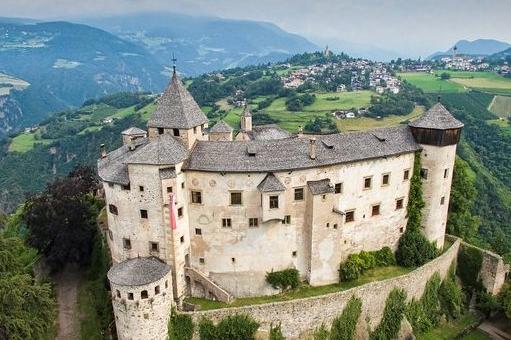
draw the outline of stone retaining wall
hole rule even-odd
[[[447,273],[451,265],[456,259],[460,243],[460,239],[456,239],[451,247],[442,255],[423,266],[405,275],[381,281],[370,283],[344,291],[315,297],[265,304],[205,311],[190,312],[194,322],[198,322],[203,316],[216,322],[229,315],[240,313],[245,313],[250,315],[261,324],[261,329],[269,329],[271,323],[276,324],[280,323],[285,337],[296,338],[305,333],[318,327],[322,324],[330,325],[333,319],[341,313],[348,300],[354,295],[362,299],[363,304],[361,319],[368,319],[370,327],[374,329],[380,321],[385,304],[385,300],[392,289],[397,288],[404,289],[407,293],[408,299],[421,297],[426,283],[433,274],[438,272],[443,279]]]

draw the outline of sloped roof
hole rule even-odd
[[[149,284],[159,280],[165,276],[170,270],[170,266],[161,261],[155,257],[141,257],[126,260],[120,263],[113,265],[108,272],[107,277],[112,283],[123,286],[140,286]]]
[[[216,133],[229,133],[233,131],[232,127],[230,126],[222,120],[218,122],[209,130],[209,132]]]
[[[293,137],[289,138],[272,140],[258,140],[225,142],[203,141],[198,141],[184,164],[184,170],[192,170],[222,172],[273,172],[308,168],[352,162],[413,152],[422,149],[416,142],[408,126],[404,125],[396,127],[385,128],[364,132],[317,136],[316,159],[311,159],[309,155],[309,139]],[[252,156],[246,151],[252,149]]]
[[[435,129],[439,130],[454,129],[461,128],[465,125],[458,120],[440,103],[437,103],[417,119],[409,123],[409,126],[417,128]]]
[[[129,145],[124,145],[119,148],[108,153],[107,157],[98,159],[98,174],[101,179],[106,182],[110,182],[125,185],[129,185],[129,178],[127,165],[125,161],[130,155],[140,150],[140,147],[148,142],[148,138],[141,138],[134,141],[135,150],[130,150]]]
[[[313,195],[317,195],[329,193],[334,192],[334,188],[330,181],[330,179],[321,179],[323,180],[309,181],[307,183],[308,187],[312,194]]]
[[[208,122],[207,118],[186,88],[184,86],[178,75],[174,72],[171,82],[163,94],[158,100],[156,109],[151,116],[146,126],[150,127],[189,129]]]
[[[146,134],[146,131],[141,129],[137,127],[131,127],[127,129],[121,132],[123,133],[120,134],[125,135],[139,135]]]
[[[253,126],[251,131],[240,131],[239,134],[243,134],[249,138],[244,139],[257,140],[263,140],[282,139],[292,137],[292,134],[282,129],[276,125],[272,124],[267,124],[265,125]]]
[[[257,187],[260,192],[271,192],[284,191],[285,187],[277,177],[272,173],[268,173],[266,176]]]
[[[141,146],[139,150],[127,158],[125,162],[129,164],[148,164],[159,165],[178,164],[187,158],[188,152],[184,145],[178,140],[169,134],[163,134],[155,137],[143,146]]]

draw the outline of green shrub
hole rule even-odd
[[[490,317],[494,312],[498,311],[501,307],[496,297],[489,293],[483,290],[481,290],[477,292],[476,299],[476,305],[477,309],[483,313],[486,317]]]
[[[330,333],[324,324],[323,324],[313,332],[313,339],[316,340],[329,340],[330,334]]]
[[[358,255],[358,256],[360,260],[362,269],[365,271],[373,268],[376,267],[376,259],[373,253],[368,252],[364,251],[361,251]]]
[[[440,300],[441,309],[443,313],[450,319],[454,319],[458,318],[461,314],[463,303],[463,294],[455,279],[454,273],[450,272],[445,278],[440,287],[438,292]]]
[[[502,288],[500,294],[499,292],[498,300],[504,312],[508,319],[511,319],[511,285],[507,283]]]
[[[479,273],[482,265],[483,257],[481,252],[479,249],[471,247],[461,247],[461,248],[458,254],[457,263],[457,274],[461,281],[464,286],[470,290],[478,289],[480,285],[478,279]]]
[[[376,267],[393,265],[396,263],[394,255],[389,247],[385,247],[377,251],[369,251],[371,252],[362,251],[357,254],[353,254],[349,255],[346,261],[340,265],[339,273],[341,281],[351,281],[356,279],[365,271]]]
[[[360,299],[353,296],[348,302],[341,315],[333,320],[329,340],[349,340],[354,339],[357,322],[361,313],[362,303]]]
[[[411,229],[407,229],[400,239],[396,253],[396,260],[399,265],[406,267],[415,267],[420,266],[435,258],[438,252],[434,244],[428,241],[424,235],[420,231],[416,231]]]
[[[361,261],[357,254],[353,254],[348,256],[347,260],[343,263],[342,263],[339,271],[340,275],[340,281],[349,281],[357,279],[361,274],[363,272],[362,265]]]
[[[396,263],[396,259],[394,254],[390,248],[388,247],[383,247],[383,248],[379,250],[374,252],[374,256],[376,261],[376,266],[380,267],[387,266],[395,265]]]
[[[279,289],[282,291],[289,289],[295,289],[299,286],[300,282],[299,273],[297,269],[292,268],[279,271],[274,271],[266,273],[266,281],[275,289]]]
[[[168,340],[191,340],[193,336],[194,329],[194,325],[191,316],[186,314],[180,314],[176,313],[175,309],[172,309],[170,319],[168,325]]]
[[[415,334],[424,333],[431,329],[433,326],[429,317],[425,312],[422,304],[420,300],[418,301],[414,299],[407,306],[405,314],[413,329]]]
[[[272,323],[270,326],[269,340],[283,340],[285,339],[282,333],[281,326],[280,324],[275,326],[274,327]]]
[[[370,335],[370,340],[387,340],[396,339],[399,331],[406,307],[406,291],[399,289],[392,290],[387,298],[381,322],[374,331]]]
[[[436,326],[440,320],[441,312],[439,297],[439,290],[441,283],[441,279],[439,274],[435,273],[427,282],[425,288],[421,301],[425,314],[429,317],[431,322],[433,326]]]
[[[249,315],[243,314],[236,314],[224,318],[215,326],[211,320],[206,319],[202,319],[199,324],[199,334],[201,340],[247,340],[254,339],[256,331],[259,327],[259,323],[254,320]]]

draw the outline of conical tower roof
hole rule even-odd
[[[458,120],[440,103],[436,103],[427,111],[421,116],[417,119],[409,123],[410,127],[418,128],[444,130],[461,128],[465,125]]]
[[[148,127],[157,128],[170,128],[189,129],[208,122],[207,118],[183,84],[176,72],[174,72],[170,84],[158,101],[156,109],[151,116],[148,122]]]

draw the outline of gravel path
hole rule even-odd
[[[54,276],[56,287],[58,307],[58,330],[56,340],[74,340],[79,338],[79,323],[77,303],[78,288],[81,278],[81,273],[78,267],[73,265],[67,265],[62,272]]]

